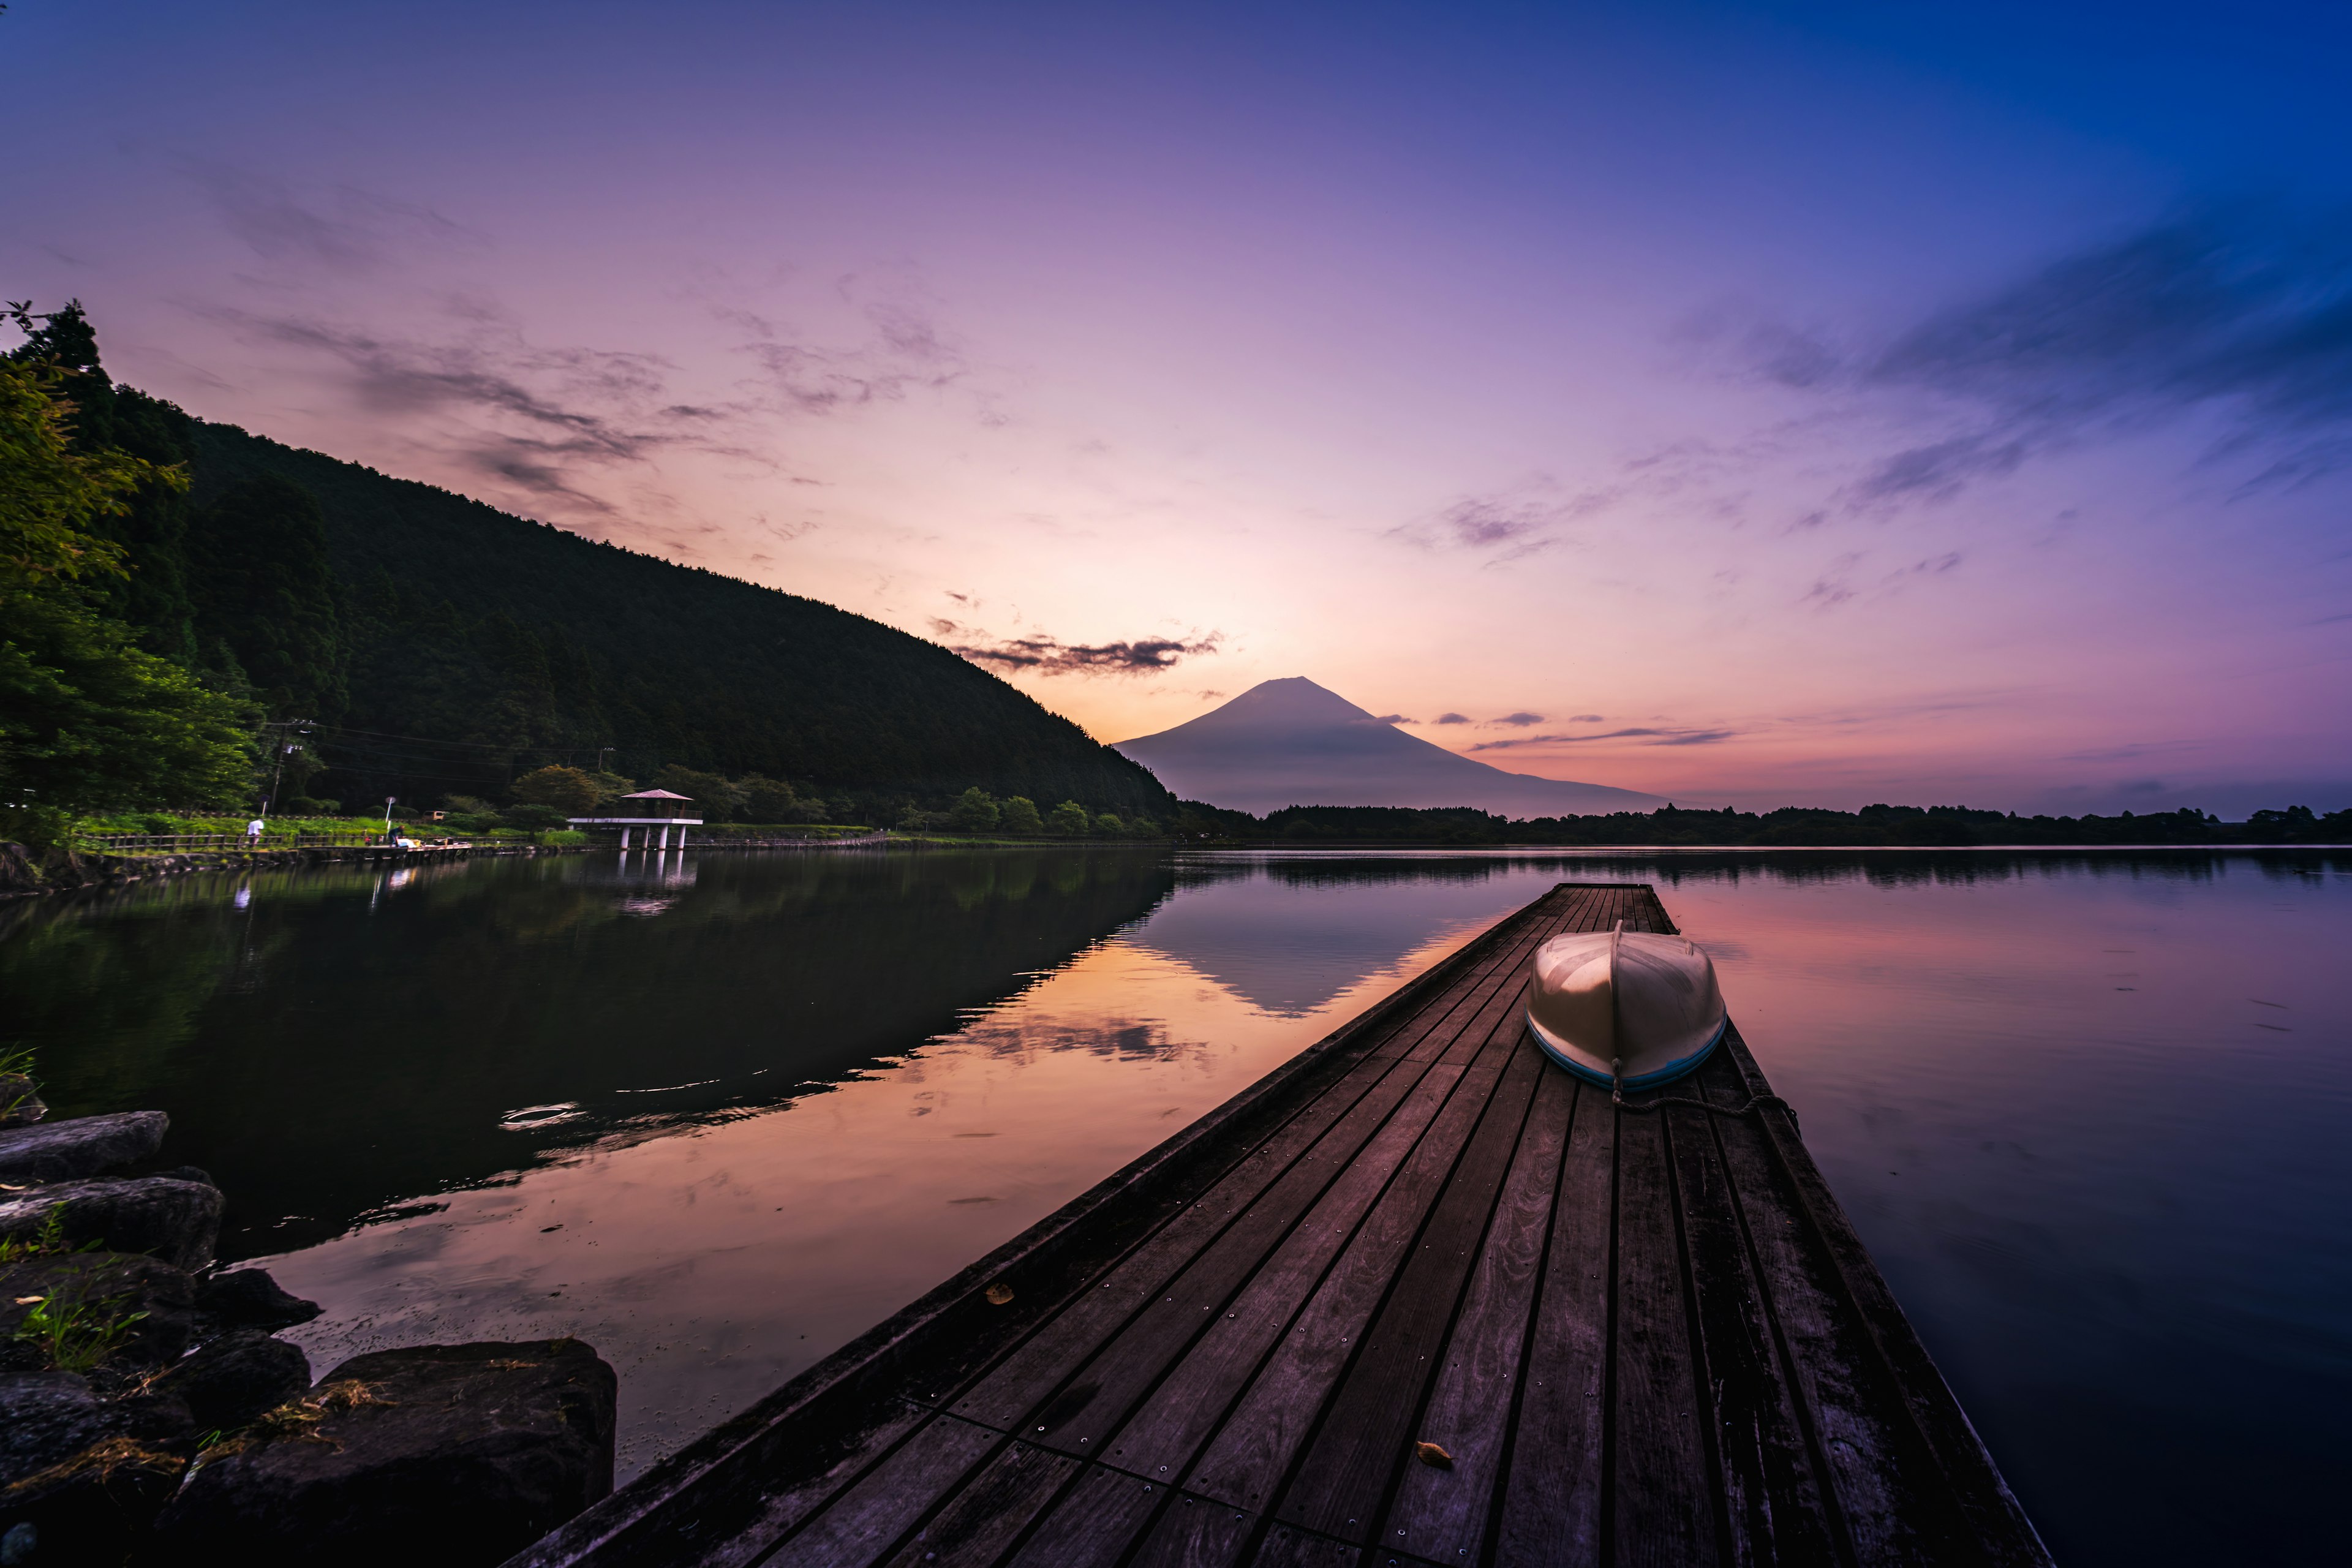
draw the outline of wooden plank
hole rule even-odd
[[[1580,1081],[1507,1464],[1493,1559],[1496,1563],[1600,1562],[1602,1549],[1602,1504],[1608,1429],[1607,1377],[1616,1123],[1607,1090]]]
[[[1719,1469],[1716,1479],[1730,1563],[1746,1564],[1833,1563],[1845,1544],[1832,1536],[1805,1431],[1788,1386],[1775,1334],[1769,1321],[1735,1202],[1718,1153],[1712,1113],[1694,1106],[1667,1105],[1660,1110],[1673,1166],[1703,1363],[1709,1377],[1707,1407]]]
[[[1010,1429],[1034,1430],[1042,1406],[1049,1434],[1090,1401],[1101,1384],[1071,1374],[1155,1299],[1166,1296],[1170,1279],[1234,1216],[1247,1211],[1254,1227],[1281,1223],[1286,1205],[1302,1205],[1314,1195],[1316,1175],[1326,1184],[1346,1157],[1345,1141],[1368,1136],[1372,1122],[1344,1096],[1357,1094],[1375,1105],[1393,1105],[1417,1079],[1410,1075],[1387,1079],[1388,1064],[1360,1063],[1346,1079],[1284,1126],[1268,1143],[1122,1262],[1110,1279],[1091,1283],[952,1406],[963,1417]],[[1521,953],[1544,933],[1540,900],[1527,912],[1516,941],[1499,945],[1495,962],[1449,989],[1423,1013],[1441,1021],[1472,999],[1484,1005],[1498,988],[1511,986]],[[1295,1177],[1287,1163],[1311,1145],[1315,1169]],[[1287,1184],[1255,1209],[1256,1194],[1286,1181]],[[1057,1391],[1081,1390],[1085,1397],[1047,1403]],[[1317,1143],[1325,1128],[1339,1123],[1329,1148]]]
[[[1396,1077],[1413,1079],[1392,1110],[1385,1100],[1370,1098],[1334,1131],[1330,1148],[1311,1152],[1286,1179],[1165,1287],[1051,1404],[1021,1422],[1024,1435],[1086,1457],[1097,1457],[1102,1444],[1197,1339],[1248,1311],[1254,1326],[1266,1310],[1262,1297],[1246,1307],[1232,1304],[1234,1294],[1262,1270],[1270,1254],[1283,1259],[1326,1256],[1337,1237],[1343,1237],[1441,1110],[1461,1076],[1452,1068],[1405,1063]],[[1160,1476],[1121,1436],[1122,1465],[1148,1477]],[[1171,1480],[1181,1475],[1181,1467],[1165,1472]]]
[[[1116,1568],[1158,1512],[1175,1496],[1172,1490],[1099,1465],[1087,1467],[1080,1478],[1062,1497],[1007,1564],[1005,1568]]]
[[[1250,1561],[1253,1568],[1358,1568],[1368,1555],[1359,1547],[1303,1531],[1277,1522],[1271,1527]]]
[[[1240,1294],[1209,1313],[1207,1330],[1111,1441],[1112,1460],[1146,1477],[1181,1479],[1231,1404],[1285,1331],[1399,1170],[1431,1139],[1452,1135],[1431,1125],[1447,1119],[1466,1128],[1481,1098],[1450,1093],[1463,1079],[1457,1069],[1431,1066],[1422,1092],[1340,1175],[1309,1215],[1257,1268]]]
[[[1555,934],[1580,929],[1603,894],[1602,889],[1569,889],[1564,895],[1544,900],[1527,919],[1523,941],[1513,945],[1513,962],[1507,969],[1498,970],[1479,995],[1476,1005],[1451,1034],[1431,1036],[1408,1053],[1419,1058],[1465,1064],[1477,1056],[1501,1020],[1516,1016],[1522,1007],[1528,966],[1537,947]]]
[[[1366,1332],[1362,1346],[1329,1402],[1328,1411],[1274,1516],[1337,1538],[1391,1549],[1402,1545],[1394,1533],[1377,1536],[1391,1487],[1405,1466],[1427,1389],[1445,1354],[1445,1340],[1475,1260],[1486,1247],[1489,1226],[1538,1087],[1549,1067],[1538,1051],[1517,1050],[1475,1134]]]
[[[1415,1437],[1442,1447],[1453,1459],[1449,1468],[1407,1463],[1379,1538],[1381,1543],[1441,1562],[1479,1559],[1496,1497],[1534,1316],[1537,1294],[1576,1100],[1577,1080],[1565,1071],[1547,1070],[1540,1076],[1532,1109],[1487,1237],[1478,1256],[1460,1317],[1448,1338]]]
[[[1871,1310],[1856,1300],[1858,1285],[1874,1296],[1914,1347],[1916,1339],[1804,1149],[1787,1110],[1773,1105],[1748,1118],[1718,1118],[1717,1144],[1745,1213],[1747,1233],[1780,1330],[1793,1385],[1812,1426],[1838,1514],[1860,1563],[1958,1560],[2045,1564],[2050,1559],[1923,1350],[1916,1351],[1932,1384],[1906,1388],[1904,1371],[1889,1362]],[[1961,1430],[1958,1468],[1979,1472],[1973,1483],[1953,1479],[1953,1459],[1938,1452],[1914,1415],[1915,1402],[1942,1407]],[[1727,1031],[1724,1049],[1750,1095],[1770,1092],[1735,1028]]]
[[[1034,1520],[1044,1511],[1079,1468],[1078,1462],[1031,1445],[1014,1442],[999,1451],[952,1498],[887,1559],[887,1568],[991,1568]]]
[[[1190,1489],[1244,1508],[1261,1507],[1269,1500],[1312,1427],[1329,1391],[1356,1355],[1368,1324],[1478,1126],[1493,1093],[1466,1074],[1461,1089],[1445,1107],[1276,1346],[1188,1479]]]
[[[627,1536],[606,1549],[600,1563],[668,1562],[678,1556],[716,1568],[739,1568],[756,1561],[771,1544],[798,1526],[886,1457],[930,1418],[930,1412],[903,1402],[893,1402],[875,1423],[850,1435],[830,1430],[798,1457],[798,1469],[778,1469],[748,1514],[735,1508],[682,1509],[665,1521],[667,1530]]]
[[[1251,1514],[1188,1492],[1162,1513],[1129,1568],[1226,1568],[1240,1562],[1256,1521]]]
[[[1696,1567],[1719,1561],[1714,1458],[1698,1396],[1706,1378],[1693,1335],[1664,1135],[1655,1115],[1618,1113],[1616,1262],[1612,1341],[1610,1537],[1614,1563]]]
[[[1281,1182],[1302,1180],[1293,1167],[1312,1150],[1321,1160],[1311,1174],[1328,1181],[1349,1140],[1372,1125],[1410,1089],[1419,1074],[1385,1058],[1359,1062],[1340,1082],[1322,1094],[1192,1204],[1076,1295],[954,1404],[955,1415],[1009,1430],[1019,1428],[1064,1381],[1232,1224]]]
[[[858,1568],[877,1561],[1003,1440],[1002,1434],[948,1416],[933,1416],[914,1436],[793,1533],[766,1563],[775,1568]]]

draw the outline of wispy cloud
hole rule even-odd
[[[1465,715],[1458,712],[1449,711],[1440,715],[1433,722],[1439,725],[1458,725],[1468,724],[1473,721]]]
[[[204,190],[230,232],[264,260],[348,273],[372,271],[397,258],[400,252],[421,246],[484,247],[484,237],[429,208],[398,201],[350,185],[339,185],[308,199],[282,182],[205,160],[185,160],[178,171]]]
[[[1047,675],[1073,674],[1133,676],[1158,674],[1174,668],[1183,658],[1214,653],[1223,635],[1213,632],[1192,640],[1150,637],[1093,645],[1074,645],[1048,637],[1005,639],[988,644],[950,645],[952,651],[971,661],[1005,671],[1026,671]]]
[[[1489,726],[1518,728],[1523,728],[1544,722],[1544,715],[1528,711],[1519,710],[1486,721]]]
[[[1563,531],[1572,522],[1606,508],[1622,495],[1615,489],[1569,493],[1549,475],[1537,474],[1494,491],[1462,496],[1429,516],[1387,530],[1386,536],[1426,550],[1457,549],[1487,555],[1486,565],[1496,565],[1521,559],[1573,541]]]
[[[1648,745],[1678,746],[1708,744],[1729,739],[1740,732],[1730,729],[1673,729],[1636,727],[1595,733],[1574,734],[1563,733],[1537,735],[1480,742],[1469,748],[1475,752],[1549,744],[1569,744],[1621,740],[1637,740]]]

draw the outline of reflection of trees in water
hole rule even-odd
[[[385,1203],[477,1183],[551,1151],[780,1104],[947,1036],[1161,903],[1173,885],[1164,856],[1039,851],[693,857],[691,878],[603,856],[454,864],[394,889],[383,874],[355,868],[238,879],[203,877],[54,903],[20,920],[0,949],[0,989],[13,999],[0,1040],[36,1045],[59,1114],[157,1106],[173,1114],[171,1156],[209,1168],[229,1192],[232,1256],[311,1240]],[[577,1105],[578,1117],[503,1119],[518,1106]]]
[[[1205,853],[1179,858],[1175,878],[1180,889],[1259,879],[1306,890],[1422,885],[1469,885],[1501,878],[1551,875],[1560,881],[1647,881],[1669,886],[1752,883],[1816,885],[1864,882],[1883,887],[1962,885],[2068,876],[2194,883],[2212,880],[2231,862],[2248,864],[2266,877],[2289,879],[2352,872],[2352,856],[2341,851],[2240,846],[2149,849],[2014,850],[1956,849],[1600,851],[1563,855],[1468,851],[1402,851],[1357,857],[1329,851],[1288,857],[1279,852]]]

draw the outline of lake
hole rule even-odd
[[[185,878],[109,893],[0,905],[0,1045],[34,1047],[56,1116],[159,1107],[173,1119],[165,1157],[205,1167],[229,1195],[223,1257],[258,1259],[326,1315],[291,1332],[320,1371],[359,1350],[440,1341],[579,1335],[620,1369],[624,1479],[762,1394],[1126,1163],[1559,880],[1645,880],[1717,963],[1731,1011],[1913,1321],[2058,1558],[2068,1564],[2313,1561],[2336,1555],[2352,1446],[2352,856],[2330,851],[1204,854],[1078,848],[916,853],[616,855]]]

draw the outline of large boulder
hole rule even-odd
[[[310,1363],[301,1349],[257,1330],[240,1330],[208,1342],[167,1368],[151,1385],[156,1394],[184,1402],[198,1431],[233,1431],[308,1392],[311,1381]]]
[[[146,1110],[0,1127],[0,1182],[14,1184],[59,1182],[94,1175],[151,1158],[158,1150],[168,1126],[168,1116],[163,1111]],[[11,1097],[0,1091],[0,1106]]]
[[[195,1303],[198,1310],[224,1327],[277,1329],[306,1322],[321,1315],[319,1304],[294,1296],[283,1289],[267,1271],[254,1268],[218,1272],[205,1279],[198,1288]]]
[[[194,1334],[194,1279],[184,1271],[151,1257],[99,1252],[31,1257],[0,1268],[0,1369],[31,1371],[46,1365],[54,1347],[41,1337],[24,1332],[37,1310],[48,1321],[68,1319],[63,1346],[70,1355],[94,1356],[90,1369],[106,1377],[171,1364],[185,1352]]]
[[[119,1563],[179,1484],[195,1446],[187,1409],[173,1400],[149,1395],[100,1401],[85,1379],[68,1372],[0,1374],[0,1539],[12,1542],[17,1561],[35,1565]]]
[[[155,1562],[234,1561],[243,1568],[333,1563],[343,1568],[430,1563],[438,1568],[495,1565],[611,1491],[616,1380],[614,1370],[580,1341],[563,1341],[419,1347],[360,1355],[334,1368],[305,1399],[268,1413],[245,1431],[206,1449],[155,1525]]]
[[[219,1188],[163,1176],[124,1180],[68,1181],[0,1196],[0,1237],[29,1241],[41,1236],[54,1215],[63,1241],[73,1247],[95,1242],[114,1252],[149,1254],[184,1269],[201,1268],[211,1262],[225,1202]]]

